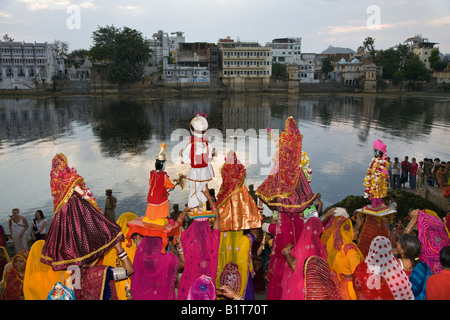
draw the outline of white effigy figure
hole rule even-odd
[[[194,213],[199,209],[206,213],[206,207],[207,199],[202,192],[205,188],[207,183],[214,177],[214,173],[210,163],[213,156],[213,148],[205,135],[208,128],[208,123],[205,117],[201,115],[198,115],[190,121],[190,127],[191,135],[189,142],[183,150],[181,154],[182,162],[191,166],[188,177],[189,183],[189,192],[188,207],[193,209]]]

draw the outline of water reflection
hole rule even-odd
[[[418,158],[438,156],[442,159],[450,160],[450,98],[429,97],[316,95],[261,95],[232,95],[228,97],[128,99],[76,97],[23,99],[0,99],[0,179],[9,186],[1,196],[0,220],[3,224],[12,207],[20,207],[23,214],[32,216],[37,208],[44,208],[51,215],[51,202],[48,175],[51,158],[57,152],[64,152],[83,175],[96,196],[101,208],[104,202],[104,189],[113,187],[119,199],[119,211],[144,211],[148,172],[153,169],[153,163],[160,141],[168,143],[168,155],[180,144],[180,140],[171,141],[171,136],[176,129],[188,130],[188,123],[196,113],[207,113],[211,129],[222,133],[223,139],[227,139],[227,128],[237,135],[240,128],[244,134],[269,128],[283,130],[287,116],[295,117],[304,136],[303,147],[311,159],[313,191],[322,193],[325,205],[335,203],[349,194],[362,194],[362,180],[372,155],[372,141],[380,137],[388,146],[388,155],[402,157],[406,155]],[[266,178],[261,173],[261,161],[251,161],[261,156],[252,154],[251,147],[259,143],[247,137],[243,154],[237,154],[247,167],[247,183],[258,185]],[[175,152],[174,158],[168,161],[167,170],[173,177],[188,167],[180,164]],[[220,169],[226,149],[215,160],[216,177],[212,184],[217,190],[220,186]],[[170,201],[185,203],[185,192],[175,190]]]

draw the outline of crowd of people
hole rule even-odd
[[[403,161],[399,162],[399,158],[395,157],[393,161],[390,161],[388,169],[390,178],[389,181],[389,186],[393,189],[400,189],[404,188],[408,185],[409,189],[414,190],[420,189],[424,186],[428,186],[437,188],[441,191],[444,198],[450,198],[450,161],[443,161],[439,158],[425,158],[422,160],[417,162],[416,158],[411,158],[411,162],[409,161],[409,157],[405,156]]]
[[[222,184],[218,193],[208,187],[208,181],[190,172],[189,200],[182,211],[177,203],[168,211],[168,197],[177,184],[172,183],[165,171],[165,155],[162,147],[149,180],[148,206],[145,217],[138,217],[134,212],[126,212],[115,218],[116,199],[108,188],[105,210],[101,210],[82,178],[74,168],[70,168],[66,157],[61,152],[52,159],[50,182],[54,205],[54,215],[50,225],[41,210],[37,210],[31,226],[15,207],[8,225],[15,251],[11,259],[5,247],[6,238],[0,245],[0,298],[4,300],[73,300],[216,300],[220,299],[255,300],[259,293],[269,300],[450,300],[450,213],[443,219],[425,208],[411,210],[407,219],[394,222],[386,216],[355,211],[349,214],[345,208],[333,208],[324,213],[320,193],[313,193],[310,184],[311,174],[308,157],[302,149],[302,137],[294,119],[290,116],[279,138],[275,165],[265,181],[256,188],[245,184],[246,171],[233,152],[229,152],[221,170]],[[420,187],[422,182],[444,188],[443,169],[448,170],[448,163],[444,166],[437,160],[429,172],[421,161],[417,166],[415,158],[411,163],[402,165],[395,159],[390,170],[391,187],[400,187],[408,181],[410,188]],[[164,236],[147,236],[129,230],[133,222],[148,228],[171,230],[166,243]],[[396,212],[395,198],[385,198],[385,204],[391,214]],[[208,142],[201,137],[197,140],[208,153]],[[272,216],[266,217],[262,215],[264,205],[270,208]],[[28,248],[28,234],[33,244]],[[194,169],[208,168],[205,164]],[[193,209],[194,197],[198,208]]]

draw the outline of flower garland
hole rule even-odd
[[[301,166],[305,176],[309,184],[311,181],[312,170],[310,167],[310,163],[309,165],[310,160],[306,152],[302,151],[301,162]]]
[[[365,189],[364,190],[364,197],[371,199],[375,198],[379,198],[380,191],[380,187],[387,190],[387,186],[385,183],[380,186],[380,184],[384,182],[388,175],[387,170],[389,163],[386,158],[382,158],[374,157],[371,162],[366,174],[363,185]]]

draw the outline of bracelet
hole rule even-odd
[[[217,206],[215,206],[210,209],[213,210],[217,209]]]
[[[285,248],[282,250],[282,254],[285,256],[286,256],[291,253],[290,250],[290,249]]]
[[[239,295],[238,295],[232,300],[242,300],[242,297]]]
[[[123,260],[128,257],[127,254],[127,253],[125,250],[121,252],[118,254],[119,259],[122,260]]]

